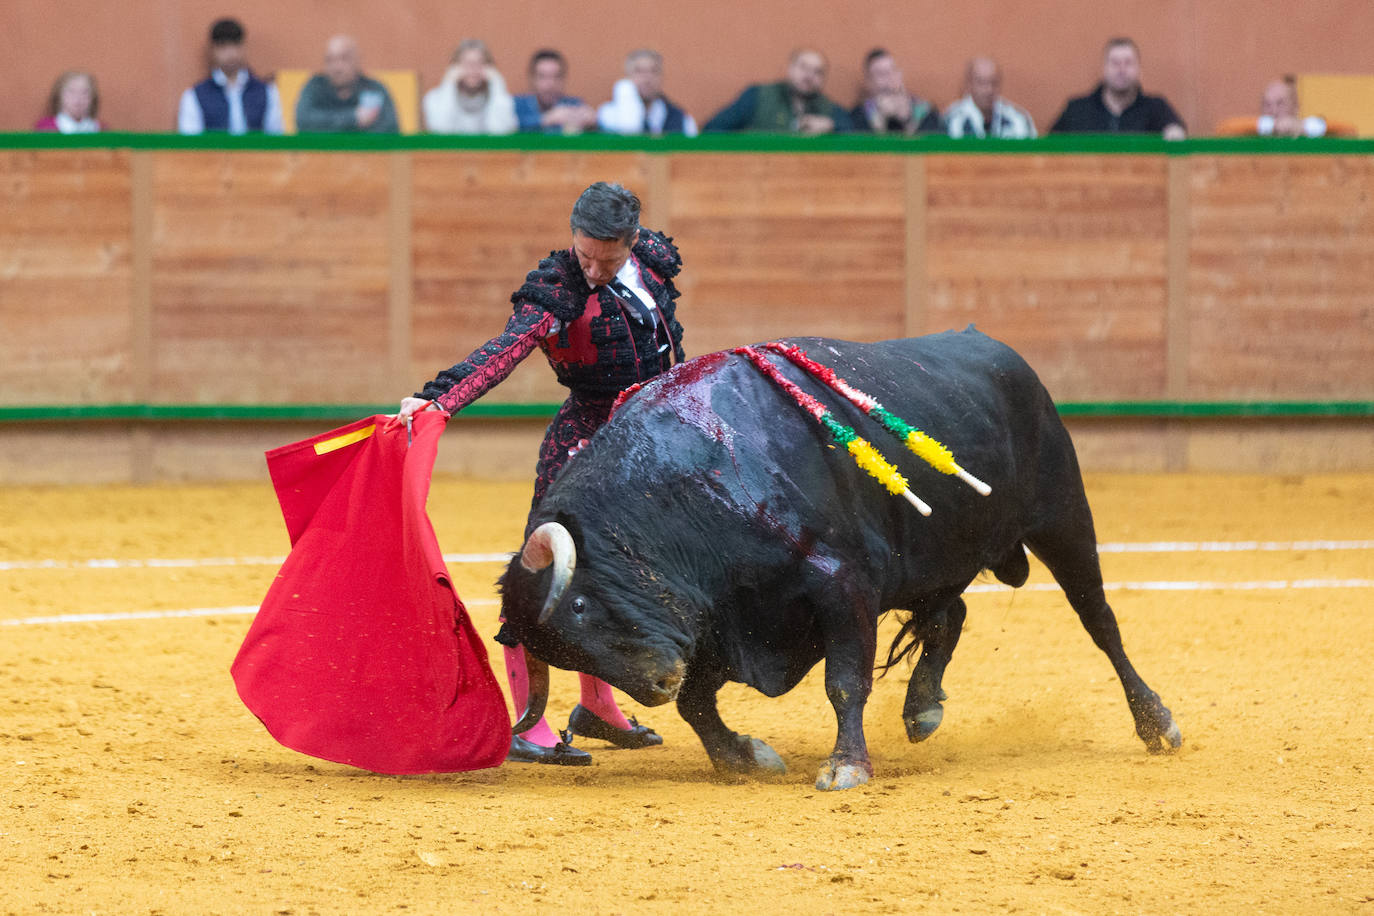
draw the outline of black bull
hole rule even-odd
[[[941,721],[941,681],[966,617],[961,593],[985,569],[1012,586],[1023,585],[1029,570],[1023,544],[1047,566],[1123,685],[1137,733],[1152,753],[1177,748],[1182,740],[1169,711],[1128,661],[1113,612],[1105,599],[1092,519],[1071,441],[1046,390],[1028,365],[1007,346],[972,330],[868,344],[826,339],[789,340],[900,417],[946,445],[960,464],[992,487],[987,497],[923,463],[861,411],[776,353],[769,360],[894,462],[934,512],[927,518],[862,470],[789,395],[740,355],[716,352],[682,364],[633,395],[554,482],[531,521],[532,535],[502,578],[503,614],[532,655],[548,663],[597,675],[647,706],[675,700],[719,771],[782,772],[783,762],[764,742],[734,733],[720,718],[715,694],[728,681],[743,682],[769,696],[783,695],[823,658],[825,687],[838,719],[838,740],[816,783],[821,789],[863,784],[873,774],[861,721],[875,669],[877,619],[890,608],[910,612],[888,660],[921,647],[902,713],[911,741],[925,739]],[[547,668],[534,671],[530,716],[542,714]]]

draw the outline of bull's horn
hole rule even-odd
[[[527,677],[527,693],[526,708],[512,729],[512,734],[521,734],[531,728],[543,717],[547,702],[549,689],[549,669],[547,663],[534,657],[526,650],[524,654]]]
[[[553,576],[549,591],[538,618],[538,623],[545,623],[569,586],[576,564],[576,548],[571,535],[564,526],[556,522],[548,522],[541,525],[530,535],[522,552],[520,561],[523,568],[533,573],[553,565]]]

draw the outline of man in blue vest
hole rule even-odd
[[[216,21],[211,28],[209,38],[210,76],[183,93],[180,101],[177,122],[178,132],[182,134],[199,134],[207,132],[222,132],[237,135],[253,132],[280,134],[282,130],[281,104],[276,86],[256,78],[247,67],[243,46],[245,35],[243,27],[237,20],[227,18]]]

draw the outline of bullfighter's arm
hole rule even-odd
[[[450,414],[456,413],[480,397],[511,374],[515,368],[552,330],[557,319],[538,305],[526,302],[517,308],[501,334],[490,340],[459,363],[441,372],[415,396],[433,401]]]

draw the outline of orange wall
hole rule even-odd
[[[969,0],[963,3],[883,0],[843,7],[826,0],[748,3],[713,1],[631,5],[603,0],[556,3],[545,0],[510,0],[482,5],[420,0],[398,3],[244,0],[228,5],[207,0],[130,0],[5,0],[0,46],[8,86],[0,98],[0,130],[26,130],[41,114],[53,80],[63,68],[90,68],[101,81],[103,117],[113,130],[171,130],[180,90],[201,77],[208,24],[228,10],[246,23],[250,59],[257,71],[317,66],[326,37],[341,30],[360,36],[366,66],[416,69],[425,88],[437,82],[452,49],[463,36],[485,37],[515,90],[524,90],[523,67],[532,49],[559,46],[571,60],[570,90],[596,103],[607,99],[624,53],[633,46],[654,45],[668,57],[668,91],[702,122],[747,83],[778,78],[791,47],[813,43],[829,53],[832,63],[829,93],[848,105],[856,93],[861,55],[878,42],[897,53],[913,90],[944,105],[959,94],[963,62],[974,53],[990,53],[1004,63],[1006,95],[1029,109],[1042,129],[1057,116],[1066,96],[1083,93],[1097,80],[1100,47],[1110,35],[1129,34],[1143,47],[1145,89],[1168,96],[1196,133],[1207,133],[1224,116],[1253,111],[1264,81],[1281,72],[1370,72],[1374,30],[1369,0],[1331,0],[1297,5],[1286,0],[1119,0],[1111,5],[1082,0]]]

